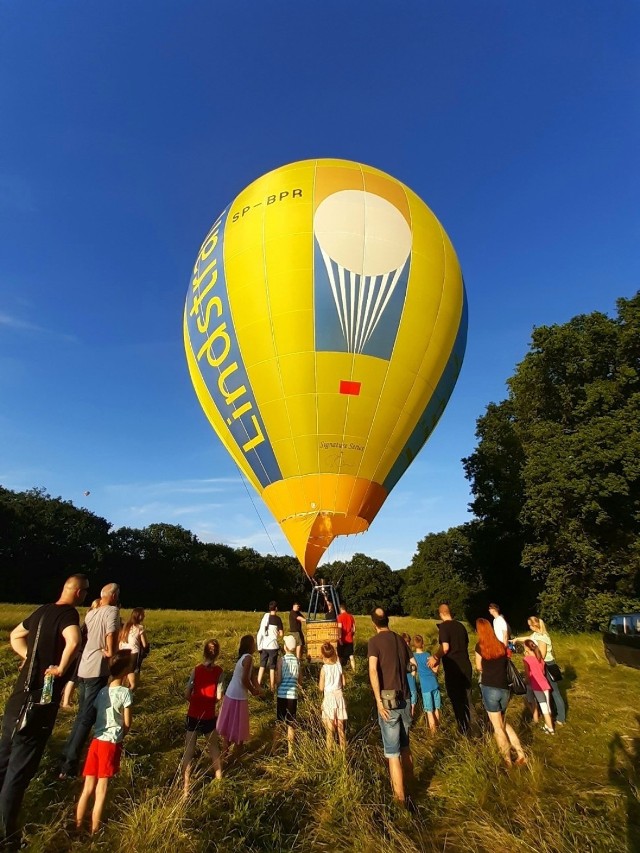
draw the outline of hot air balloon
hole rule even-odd
[[[403,183],[375,168],[344,160],[319,159],[293,163],[266,174],[242,191],[214,222],[199,250],[189,285],[184,314],[184,340],[189,371],[201,406],[221,441],[276,518],[308,577],[312,577],[321,557],[336,536],[365,532],[397,482],[428,438],[443,412],[461,368],[466,343],[467,321],[465,289],[457,256],[442,226],[422,200]]]

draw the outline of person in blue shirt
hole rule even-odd
[[[411,662],[407,673],[407,681],[410,692],[411,716],[413,719],[418,698],[417,694],[416,667]],[[411,645],[411,638],[409,634],[403,632],[402,638],[406,645],[411,659],[413,656]]]
[[[109,660],[110,684],[101,689],[95,700],[96,720],[94,727],[93,736],[86,759],[83,772],[85,782],[76,810],[76,829],[81,830],[91,797],[95,797],[91,818],[91,833],[99,832],[109,780],[118,773],[123,749],[122,743],[131,726],[132,691],[123,685],[135,664],[130,650],[119,650]]]
[[[429,728],[432,733],[436,732],[440,722],[441,697],[436,674],[439,667],[437,665],[434,670],[428,666],[429,654],[424,649],[424,638],[420,635],[415,635],[413,639],[414,647],[414,658],[416,662],[418,677],[422,694],[424,712],[427,714]]]

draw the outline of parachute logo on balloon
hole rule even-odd
[[[466,343],[467,318],[464,285],[455,250],[435,216],[411,189],[380,170],[345,160],[315,160],[290,164],[263,176],[241,192],[214,223],[202,245],[191,275],[183,322],[187,361],[197,397],[220,440],[276,518],[307,574],[311,576],[334,537],[366,531],[389,494],[436,426],[459,375]]]
[[[399,210],[383,197],[361,190],[343,190],[328,196],[317,208],[314,219],[314,233],[324,264],[347,352],[363,353],[396,290],[402,291],[398,295],[403,302],[409,272],[403,276],[411,252],[412,236],[409,225]],[[319,276],[316,271],[316,289]]]

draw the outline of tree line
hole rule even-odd
[[[140,529],[125,527],[114,529],[106,519],[37,488],[18,493],[0,486],[0,601],[39,603],[51,600],[58,594],[61,579],[72,572],[85,572],[91,580],[90,596],[97,597],[102,586],[111,581],[121,584],[124,606],[142,606],[152,608],[254,610],[263,611],[273,598],[286,608],[296,599],[305,606],[311,589],[297,560],[289,556],[262,555],[250,548],[202,542],[193,533],[178,525],[159,523]],[[384,563],[357,553],[351,560],[323,566],[322,573],[325,578],[340,583],[341,594],[355,612],[367,612],[381,602],[394,613],[402,613],[400,576]]]
[[[475,451],[461,462],[472,490],[471,522],[422,538],[408,568],[394,573],[386,563],[363,554],[322,566],[322,576],[340,584],[340,592],[353,612],[366,613],[375,605],[385,606],[392,613],[434,617],[439,601],[447,600],[455,613],[471,620],[485,613],[488,601],[497,601],[514,625],[522,625],[528,614],[537,611],[553,626],[574,630],[602,626],[613,612],[640,608],[640,291],[632,298],[618,300],[616,317],[596,312],[575,317],[566,324],[534,328],[529,350],[508,381],[508,397],[499,403],[490,403],[477,423]],[[208,609],[262,610],[273,597],[286,607],[296,598],[305,603],[310,587],[294,557],[262,555],[251,549],[202,542],[182,526],[160,523],[141,529],[125,527],[114,530],[107,520],[38,489],[19,492],[0,487],[0,600],[37,603],[55,596],[62,575],[83,570],[91,577],[96,593],[107,580],[122,583],[124,602],[132,606]]]
[[[616,317],[596,312],[575,317],[565,324],[534,328],[529,350],[508,381],[508,398],[489,405],[477,422],[477,447],[462,463],[472,491],[472,522],[423,538],[404,578],[403,605],[414,614],[427,613],[433,599],[448,589],[455,606],[473,614],[489,594],[518,625],[534,608],[552,625],[576,631],[605,625],[612,613],[640,609],[640,291],[631,299],[618,299]]]

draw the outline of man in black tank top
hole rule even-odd
[[[85,575],[74,575],[67,579],[58,601],[40,607],[13,630],[10,636],[11,647],[24,661],[14,689],[7,702],[2,720],[2,733],[0,739],[0,841],[15,838],[18,814],[24,794],[39,765],[44,749],[53,729],[67,674],[71,669],[81,641],[78,612],[75,607],[84,601],[88,587],[88,581]],[[40,702],[46,672],[54,675],[51,703],[37,705],[24,726],[17,728],[25,702],[30,693],[36,703]]]

